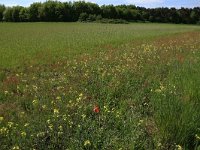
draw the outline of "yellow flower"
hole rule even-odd
[[[84,143],[84,146],[90,146],[91,144],[92,143],[88,140],[87,139]]]
[[[30,126],[29,125],[29,123],[25,123],[24,127]]]
[[[80,93],[79,97],[83,97],[83,95],[84,94]]]
[[[32,103],[35,107],[38,103],[38,100],[33,100]]]
[[[54,109],[54,114],[59,114],[59,110],[58,109]]]
[[[0,130],[0,134],[4,134],[8,132],[7,128],[6,127],[2,127]]]
[[[20,150],[19,146],[15,146],[11,149],[16,150]]]
[[[165,90],[165,88],[162,84],[160,87],[161,91]]]
[[[197,140],[200,140],[200,136],[199,136],[196,134],[195,136]]]
[[[61,98],[62,97],[58,96],[57,95],[56,100],[61,100]]]
[[[180,145],[176,145],[177,150],[183,150],[183,149]]]
[[[81,115],[83,120],[84,119],[86,118],[86,115],[84,114]]]
[[[58,127],[60,131],[63,131],[63,127],[61,125]]]
[[[37,137],[41,137],[45,136],[45,132],[39,132],[37,135]]]
[[[53,130],[53,125],[51,124],[48,126],[50,130]]]
[[[20,112],[20,117],[23,117],[25,113],[26,112]]]
[[[1,122],[5,119],[3,117],[0,117],[0,122]]]
[[[49,120],[48,118],[47,123],[50,124],[50,119]]]
[[[26,137],[26,132],[22,131],[21,134],[22,137]]]
[[[157,93],[161,93],[162,92],[161,89],[156,89],[155,92]]]
[[[58,136],[60,136],[64,133],[62,131],[60,132],[58,132]]]
[[[12,127],[14,123],[12,122],[8,122],[8,127],[12,128],[10,127]]]
[[[139,120],[138,126],[139,125],[143,124],[144,120]]]
[[[42,108],[45,109],[46,109],[46,105],[42,105]]]

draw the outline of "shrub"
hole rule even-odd
[[[82,22],[87,20],[88,16],[88,14],[86,13],[81,13],[79,17],[79,21]]]

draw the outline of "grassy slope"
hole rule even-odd
[[[24,66],[14,69],[5,70],[1,73],[0,96],[0,129],[1,149],[21,148],[28,149],[32,148],[37,149],[43,149],[48,147],[50,149],[121,149],[168,149],[173,150],[182,147],[186,149],[196,149],[200,143],[200,126],[199,122],[200,118],[200,96],[199,89],[200,83],[199,78],[200,72],[199,68],[200,62],[200,46],[199,42],[200,36],[200,32],[196,31],[195,32],[181,33],[174,35],[164,36],[148,41],[149,37],[140,43],[129,42],[116,46],[106,46],[106,50],[92,55],[80,55],[73,59],[65,61],[58,61],[54,63],[29,66]],[[93,110],[95,106],[99,106],[100,112],[96,114]],[[189,30],[194,30],[189,27],[183,26]],[[168,33],[166,28],[164,34]],[[155,33],[150,36],[156,36]]]
[[[199,27],[195,26],[178,25],[160,24],[131,24],[127,25],[97,24],[69,23],[20,23],[16,24],[12,23],[1,23],[0,26],[0,54],[0,67],[6,68],[19,66],[25,64],[36,64],[52,62],[58,59],[65,59],[71,58],[80,54],[87,53],[95,53],[98,51],[104,50],[104,47],[110,45],[117,46],[123,43],[127,43],[131,41],[135,41],[137,39],[148,39],[157,36],[183,32],[196,30]]]

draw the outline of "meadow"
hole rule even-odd
[[[200,144],[200,41],[200,27],[191,25],[151,24],[134,23],[121,25],[89,23],[1,23],[0,28],[0,123],[0,149],[29,149],[33,150],[52,149],[65,149],[74,150],[78,149],[89,150],[97,149],[136,150],[200,150]]]
[[[156,24],[140,24],[138,23],[125,25],[121,24],[117,25],[112,24],[78,23],[12,23],[0,23],[0,54],[1,52],[0,58],[1,62],[0,64],[0,68],[6,68],[15,67],[26,64],[37,64],[53,62],[61,59],[65,60],[84,53],[90,54],[98,52],[104,50],[109,49],[109,46],[118,46],[125,43],[133,42],[137,40],[148,40],[154,37],[158,36],[174,34],[187,31],[194,31],[199,28],[198,26],[188,25],[190,26],[184,25]]]

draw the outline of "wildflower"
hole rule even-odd
[[[55,104],[53,100],[51,102],[52,105]]]
[[[143,124],[144,120],[139,120],[138,126],[139,125]]]
[[[83,97],[83,95],[84,94],[80,93],[79,97]]]
[[[25,113],[26,112],[20,112],[20,117],[23,117]]]
[[[51,124],[48,126],[50,130],[53,130],[53,125]]]
[[[37,137],[41,137],[45,136],[45,132],[39,132],[37,135]]]
[[[118,110],[116,113],[116,118],[119,118],[121,114],[120,113]]]
[[[158,142],[160,143],[157,143],[157,146],[160,147],[162,146],[162,143]]]
[[[176,145],[177,150],[183,150],[183,149],[180,145]]]
[[[0,117],[0,122],[2,122],[4,118],[2,117]]]
[[[46,109],[46,105],[42,105],[42,108],[45,109]]]
[[[25,123],[24,127],[30,126],[29,125],[29,123]]]
[[[156,89],[155,92],[157,93],[161,93],[162,92],[161,89]]]
[[[49,120],[48,118],[47,123],[50,124],[50,119]]]
[[[95,113],[99,113],[100,111],[100,110],[98,106],[95,106],[93,110]]]
[[[58,132],[58,136],[60,136],[64,133],[62,131],[60,132]]]
[[[8,127],[12,128],[10,127],[12,127],[14,123],[12,122],[8,122]]]
[[[84,114],[81,115],[83,120],[84,119],[86,118],[86,115]]]
[[[56,100],[61,100],[61,98],[62,97],[58,96],[57,95]]]
[[[65,115],[62,116],[64,121],[66,121],[67,120],[67,116]]]
[[[200,140],[200,136],[199,136],[196,134],[195,136],[197,140]]]
[[[63,127],[61,125],[58,127],[60,131],[63,131]]]
[[[35,107],[38,103],[38,100],[33,100],[32,103]]]
[[[26,137],[26,132],[22,131],[21,134],[22,137]]]
[[[59,110],[58,109],[54,109],[54,114],[59,114]]]
[[[38,89],[38,87],[34,85],[32,86],[35,91],[39,90]],[[34,77],[34,79],[35,79],[35,78]]]
[[[88,140],[87,139],[84,143],[84,146],[90,146],[91,144],[92,143]]]
[[[77,97],[77,102],[78,102],[83,98],[83,94],[81,93],[80,92],[78,99]]]
[[[7,128],[6,127],[2,127],[0,130],[0,134],[4,134],[8,132]]]
[[[164,91],[165,89],[165,88],[162,84],[160,87],[161,91]]]
[[[16,150],[20,150],[19,146],[15,146],[11,149]]]

